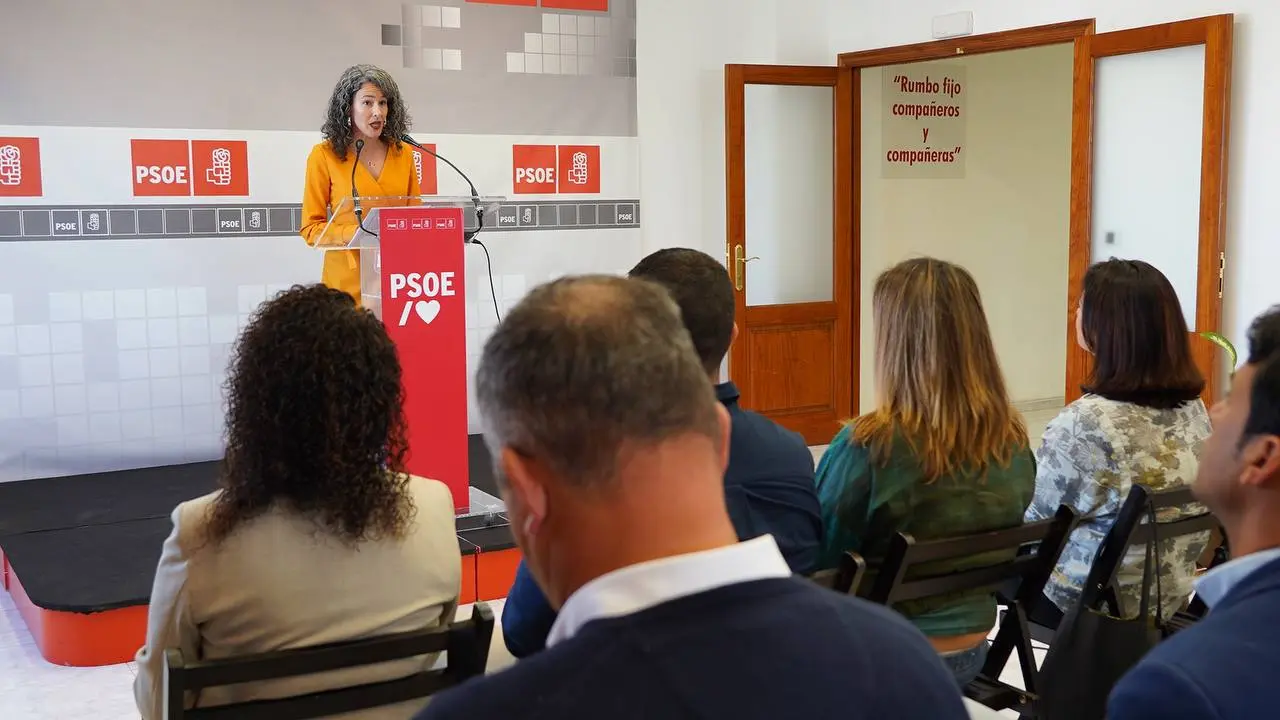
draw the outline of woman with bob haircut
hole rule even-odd
[[[1176,292],[1164,274],[1144,261],[1113,259],[1093,265],[1084,277],[1082,298],[1076,312],[1077,343],[1093,357],[1093,367],[1082,397],[1067,406],[1047,425],[1038,454],[1035,497],[1025,516],[1028,523],[1053,516],[1060,504],[1071,506],[1081,517],[1044,592],[1044,600],[1031,609],[1030,620],[1053,629],[1078,600],[1096,555],[1134,482],[1162,491],[1190,485],[1197,475],[1199,447],[1211,432],[1208,413],[1200,396],[1206,384],[1192,357],[1188,329]],[[1196,563],[1210,536],[1206,533],[1161,541],[1159,555],[1163,618],[1182,606],[1191,593]],[[1146,552],[1139,547],[1129,549],[1116,576],[1123,613],[1137,616]],[[1164,511],[1156,520],[1163,522],[1206,512],[1200,505]]]

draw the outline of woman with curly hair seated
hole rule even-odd
[[[136,702],[144,719],[163,717],[164,650],[178,647],[187,658],[217,659],[437,627],[453,620],[460,588],[461,565],[450,491],[441,483],[405,474],[406,439],[400,366],[396,350],[379,321],[344,292],[318,285],[292,288],[260,307],[238,342],[227,385],[226,451],[217,492],[180,504],[172,513],[173,529],[163,546],[152,592],[146,645],[137,654]],[[434,662],[433,656],[323,675],[213,689],[185,698],[188,708],[286,696],[406,676]],[[363,718],[408,718],[422,705],[421,701],[359,715]]]

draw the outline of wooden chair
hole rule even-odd
[[[1118,617],[1123,616],[1115,578],[1130,547],[1145,547],[1153,538],[1152,527],[1146,521],[1148,514],[1147,500],[1151,499],[1157,513],[1163,509],[1178,508],[1197,503],[1189,486],[1158,492],[1145,485],[1134,484],[1117,514],[1116,519],[1100,545],[1081,593],[1081,601]],[[1158,531],[1162,540],[1185,535],[1222,529],[1218,520],[1207,512],[1173,521],[1158,523]],[[1184,628],[1203,615],[1204,605],[1193,601],[1187,610],[1170,619],[1173,630]],[[1056,629],[1033,624],[1031,628],[1033,640],[1047,644],[1052,644]],[[1214,564],[1226,561],[1229,556],[1225,532],[1213,533],[1221,542],[1213,552]]]
[[[1103,608],[1117,617],[1128,617],[1135,609],[1122,607],[1116,577],[1129,548],[1144,547],[1154,542],[1157,532],[1161,541],[1192,534],[1211,533],[1221,527],[1218,519],[1208,512],[1168,522],[1157,522],[1156,526],[1144,521],[1148,515],[1148,500],[1158,515],[1161,510],[1185,507],[1197,503],[1190,486],[1157,492],[1142,484],[1135,484],[1126,499],[1111,530],[1104,538],[1083,590],[1081,601],[1090,603],[1090,607]],[[1167,635],[1192,623],[1196,619],[1184,612],[1174,626],[1164,629]],[[1155,570],[1148,565],[1144,567],[1144,576]],[[1166,625],[1175,618],[1166,618]],[[1225,547],[1220,555],[1225,559]]]
[[[867,564],[864,558],[856,552],[848,551],[841,556],[840,565],[836,568],[819,571],[809,576],[812,581],[823,587],[842,593],[855,596],[859,590],[867,568]]]
[[[907,534],[899,533],[892,542],[873,585],[865,596],[868,600],[890,606],[903,602],[986,588],[995,593],[1001,585],[1017,584],[1017,590],[1011,599],[1000,598],[1008,603],[981,674],[965,690],[966,697],[995,710],[1015,709],[1027,714],[1034,712],[1038,673],[1026,618],[1027,609],[1038,599],[1056,564],[1076,521],[1076,512],[1063,505],[1052,519],[1008,529],[962,537],[919,542]],[[995,563],[936,575],[912,573],[913,568],[922,564],[967,558],[1007,550],[1009,558]],[[998,679],[1011,653],[1016,650],[1023,675],[1025,690],[1003,683]]]
[[[432,695],[485,672],[494,624],[493,612],[483,603],[474,604],[472,618],[442,628],[210,661],[189,660],[177,649],[165,650],[165,718],[172,720],[304,720],[399,703]],[[446,668],[419,672],[403,678],[289,697],[191,709],[183,707],[186,693],[214,687],[302,676],[439,653],[447,652]]]

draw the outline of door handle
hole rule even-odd
[[[760,259],[758,256],[745,257],[745,247],[741,244],[737,244],[734,248],[734,268],[735,284],[736,290],[740,292],[744,290],[746,263]]]

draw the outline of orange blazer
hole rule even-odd
[[[321,237],[328,222],[328,215],[336,205],[346,199],[343,209],[334,219],[329,232],[347,240],[354,236],[357,226],[352,204],[352,169],[355,162],[355,148],[350,149],[345,160],[339,159],[326,140],[314,146],[307,160],[300,235],[313,247]],[[422,193],[415,168],[412,148],[405,145],[389,148],[380,177],[374,178],[363,163],[355,171],[355,183],[362,200],[383,196],[416,196]],[[361,304],[360,260],[358,250],[325,252],[321,281],[327,286],[347,292]],[[366,228],[369,209],[375,206],[373,202],[361,202],[365,210]]]

